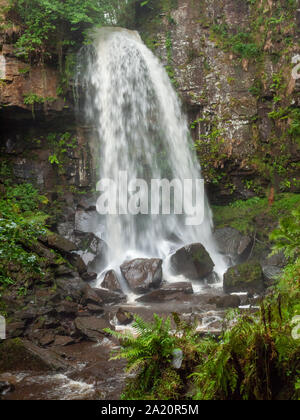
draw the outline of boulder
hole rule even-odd
[[[75,231],[76,244],[80,252],[79,254],[90,271],[98,271],[102,269],[107,263],[108,244],[104,241],[91,232],[87,232]]]
[[[196,243],[184,247],[176,251],[172,256],[170,261],[172,270],[175,275],[183,275],[187,278],[191,280],[203,280],[211,274],[214,268],[214,264],[210,256],[202,244]]]
[[[130,324],[133,320],[133,314],[132,314],[121,308],[119,308],[116,314],[116,318],[117,318],[119,324],[122,325],[126,325]]]
[[[159,289],[151,292],[141,297],[136,300],[138,302],[166,302],[174,300],[182,300],[184,297],[184,295],[189,295],[194,294],[192,284],[188,282],[177,282],[179,283],[167,284]]]
[[[79,317],[75,319],[75,325],[77,330],[79,334],[92,341],[98,341],[106,335],[107,335],[103,330],[106,328],[114,329],[107,320],[103,318],[99,318],[95,316],[91,316],[89,317]]]
[[[64,237],[57,234],[51,232],[45,237],[40,238],[41,241],[45,243],[50,248],[54,249],[62,253],[63,254],[68,254],[74,251],[78,251],[77,245],[72,242]]]
[[[13,340],[7,340],[0,344],[0,372],[15,371],[37,371],[37,372],[53,370],[54,371],[60,371],[70,369],[71,366],[68,363],[55,353],[47,349],[43,349],[26,340],[15,339]]]
[[[104,300],[102,298],[96,291],[96,290],[87,285],[87,286],[85,289],[82,300],[83,305],[93,304],[94,305],[100,305],[104,304]]]
[[[262,293],[265,287],[264,283],[262,267],[258,262],[254,261],[249,261],[232,267],[225,273],[224,278],[224,285],[223,285],[225,293],[239,292]]]
[[[120,268],[122,273],[130,288],[134,293],[141,294],[145,293],[152,288],[158,288],[162,281],[162,259],[136,259],[131,261],[123,263]]]
[[[221,253],[230,257],[235,263],[239,262],[240,263],[245,261],[249,258],[253,245],[253,240],[251,237],[243,235],[237,230],[233,228],[229,227],[224,227],[226,228],[217,229],[214,234],[214,238],[217,244],[218,248]]]
[[[111,291],[122,293],[122,289],[120,283],[120,282],[116,273],[114,270],[110,270],[106,272],[103,282],[101,283],[101,287],[107,289]]]
[[[111,291],[105,289],[93,288],[93,290],[101,300],[104,304],[117,304],[123,302],[124,302],[128,299],[126,297],[123,293],[119,293]]]

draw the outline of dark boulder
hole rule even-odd
[[[108,334],[104,332],[104,328],[109,328],[114,329],[107,320],[103,318],[99,318],[95,316],[90,316],[88,317],[79,317],[75,319],[75,325],[77,330],[80,335],[89,340],[94,341],[98,341]]]
[[[116,273],[114,270],[110,270],[106,272],[103,282],[101,283],[101,287],[109,290],[117,292],[122,293],[122,289],[120,283],[120,282]]]
[[[166,302],[174,300],[184,300],[185,295],[189,295],[193,294],[193,288],[191,283],[187,282],[177,282],[179,283],[167,284],[159,289],[151,292],[141,297],[136,300],[138,302]]]
[[[119,324],[122,325],[128,325],[132,322],[134,318],[133,319],[133,314],[132,314],[121,308],[119,308],[116,314],[116,318],[117,318]]]
[[[214,268],[214,264],[210,256],[202,244],[196,243],[184,247],[178,250],[172,255],[171,260],[171,267],[175,275],[183,275],[187,278],[193,280],[203,280],[211,274]]]
[[[98,237],[93,233],[89,232],[85,232],[75,231],[76,244],[80,250],[79,254],[87,266],[89,271],[99,271],[104,268],[107,263],[108,245],[103,240]]]
[[[123,293],[119,293],[111,291],[105,289],[93,288],[92,290],[94,291],[104,304],[117,304],[123,302],[124,302],[128,299],[126,297]]]
[[[249,258],[253,245],[253,239],[250,237],[242,234],[237,230],[233,228],[229,227],[224,227],[226,228],[217,229],[214,234],[214,238],[217,244],[219,251],[223,254],[228,256],[236,263],[240,263],[245,261]]]
[[[264,291],[265,286],[264,283],[262,267],[258,262],[254,261],[249,261],[232,267],[225,273],[224,278],[224,289],[225,293],[242,292],[260,293]]]
[[[162,281],[162,259],[136,259],[125,263],[120,267],[123,275],[129,286],[134,293],[141,294],[145,293],[152,288],[158,288]]]

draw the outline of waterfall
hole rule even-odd
[[[93,33],[93,44],[83,49],[80,54],[77,78],[86,92],[84,108],[87,121],[94,127],[97,134],[99,161],[99,179],[111,179],[117,182],[121,172],[127,171],[129,179],[143,179],[150,183],[152,179],[175,179],[180,180],[201,178],[201,170],[194,151],[186,117],[181,109],[181,103],[163,66],[150,50],[145,46],[137,32],[119,28],[100,28]],[[165,258],[173,251],[184,245],[199,242],[205,246],[215,263],[215,271],[221,278],[226,268],[226,263],[217,251],[212,236],[212,215],[204,193],[202,197],[204,204],[204,219],[202,224],[197,226],[186,226],[184,215],[141,214],[137,215],[127,214],[107,215],[103,217],[104,233],[103,239],[108,243],[110,251],[109,259],[111,267],[116,267],[126,260],[138,257],[156,257]],[[121,208],[126,208],[126,203],[120,202]],[[188,200],[192,201],[193,197],[189,195]]]

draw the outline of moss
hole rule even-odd
[[[283,193],[276,196],[274,201],[270,207],[268,198],[261,198],[257,197],[244,201],[237,201],[227,206],[214,206],[213,209],[215,226],[219,228],[230,226],[246,234],[252,233],[256,231],[258,236],[262,239],[268,239],[269,234],[277,225],[278,219],[287,215],[295,208],[300,206],[300,194]]]
[[[262,291],[264,287],[263,280],[263,276],[262,269],[259,263],[254,261],[250,261],[231,268],[228,270],[224,277],[224,289],[226,293],[249,291]]]

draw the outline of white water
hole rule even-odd
[[[137,32],[119,28],[103,28],[95,31],[93,46],[82,50],[78,74],[79,83],[86,91],[85,111],[87,119],[97,130],[99,157],[99,179],[107,178],[117,181],[120,171],[127,171],[130,179],[142,178],[146,180],[167,178],[180,180],[201,178],[200,167],[195,154],[189,132],[187,120],[181,109],[181,104],[164,68],[160,62],[144,44]],[[206,198],[202,197],[205,203],[205,220],[200,226],[185,226],[185,216],[171,215],[129,215],[105,216],[103,222],[105,233],[103,237],[110,247],[109,266],[115,268],[128,259],[139,257],[160,257],[165,259],[165,277],[170,281],[177,281],[168,274],[168,254],[184,245],[200,242],[206,247],[215,264],[215,271],[221,278],[226,269],[226,264],[222,256],[217,252],[212,236],[212,217]]]

